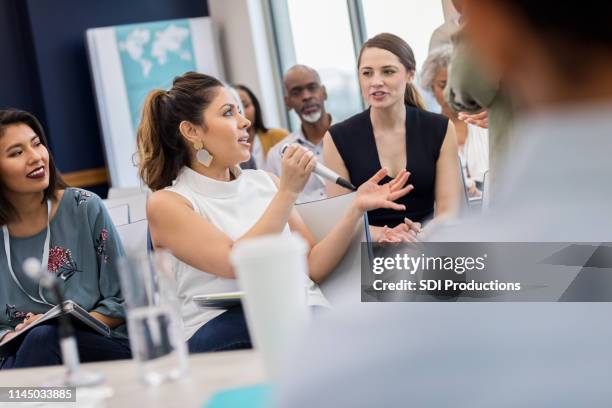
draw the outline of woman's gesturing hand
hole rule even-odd
[[[284,190],[292,193],[297,196],[303,189],[311,173],[314,169],[316,165],[316,159],[313,153],[295,144],[287,146],[283,154],[281,165],[280,185],[278,190]]]
[[[421,232],[421,223],[413,221],[405,217],[403,222],[392,228],[385,226],[382,229],[378,242],[387,242],[391,243],[404,242],[419,242],[418,234]]]
[[[484,111],[474,114],[469,114],[465,112],[461,112],[458,114],[458,118],[463,121],[467,123],[486,129],[488,129],[489,125],[488,115],[488,111],[484,110]]]
[[[387,183],[380,185],[380,181],[387,175],[387,169],[383,168],[367,181],[358,188],[355,200],[355,203],[358,209],[363,212],[381,208],[387,208],[400,211],[404,211],[406,206],[393,202],[407,194],[414,188],[412,185],[405,185],[410,175],[404,168],[396,177]]]

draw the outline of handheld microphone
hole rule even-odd
[[[42,286],[52,290],[55,297],[62,310],[63,313],[58,316],[58,333],[63,359],[69,371],[75,371],[79,364],[78,352],[76,348],[76,343],[74,339],[75,331],[69,316],[65,313],[63,296],[54,276],[44,271],[42,265],[36,258],[27,258],[22,265],[24,273],[33,280],[38,282]]]
[[[100,384],[104,381],[104,376],[98,373],[84,371],[80,369],[80,361],[74,327],[65,307],[65,300],[55,277],[46,270],[38,259],[34,258],[29,258],[24,261],[22,266],[24,273],[31,279],[38,282],[42,286],[52,290],[63,313],[58,316],[58,334],[62,359],[66,370],[66,376],[60,380],[59,385],[70,386],[88,386]]]
[[[313,172],[314,173],[343,187],[352,191],[356,191],[357,189],[354,185],[347,180],[341,177],[336,173],[322,164],[317,162],[317,163]],[[291,144],[284,144],[280,151],[281,158],[283,156],[286,150]]]
[[[55,277],[49,273],[45,273],[39,260],[33,257],[31,257],[26,259],[23,263],[22,267],[25,274],[32,280],[40,283],[44,287],[52,289],[55,284]]]

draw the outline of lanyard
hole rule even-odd
[[[36,303],[54,306],[54,305],[45,299],[42,292],[42,288],[39,283],[38,293],[41,299],[38,299],[28,293],[27,292],[18,279],[12,267],[10,248],[10,239],[7,225],[3,225],[4,247],[8,265],[8,268],[12,278],[17,285],[26,296],[31,300]],[[47,270],[50,247],[50,225],[51,201],[47,199],[47,221],[46,236],[43,250],[41,267]]]

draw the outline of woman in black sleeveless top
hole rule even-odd
[[[415,64],[412,50],[402,39],[391,34],[381,34],[364,43],[359,58],[359,76],[362,93],[371,108],[331,127],[324,140],[324,160],[326,165],[358,186],[367,180],[382,167],[387,168],[391,177],[404,168],[411,173],[409,181],[414,187],[414,191],[397,201],[407,207],[405,212],[380,209],[368,213],[374,241],[396,241],[413,240],[420,229],[420,224],[435,216],[452,216],[459,206],[461,194],[458,154],[453,125],[443,116],[425,111],[421,98],[411,82],[414,75]],[[328,185],[328,195],[333,196],[344,192],[341,187]],[[388,176],[382,181],[391,180]]]

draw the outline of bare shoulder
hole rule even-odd
[[[441,148],[443,148],[446,146],[450,145],[455,146],[455,150],[457,150],[457,147],[456,132],[454,124],[449,119],[447,130],[445,135],[443,141]]]
[[[150,196],[147,200],[147,215],[150,219],[160,214],[166,214],[171,211],[183,208],[193,209],[191,203],[184,197],[177,193],[166,190],[159,190],[150,195]]]
[[[337,149],[335,143],[331,134],[328,130],[324,135],[323,140],[323,147],[324,151],[337,151]]]

